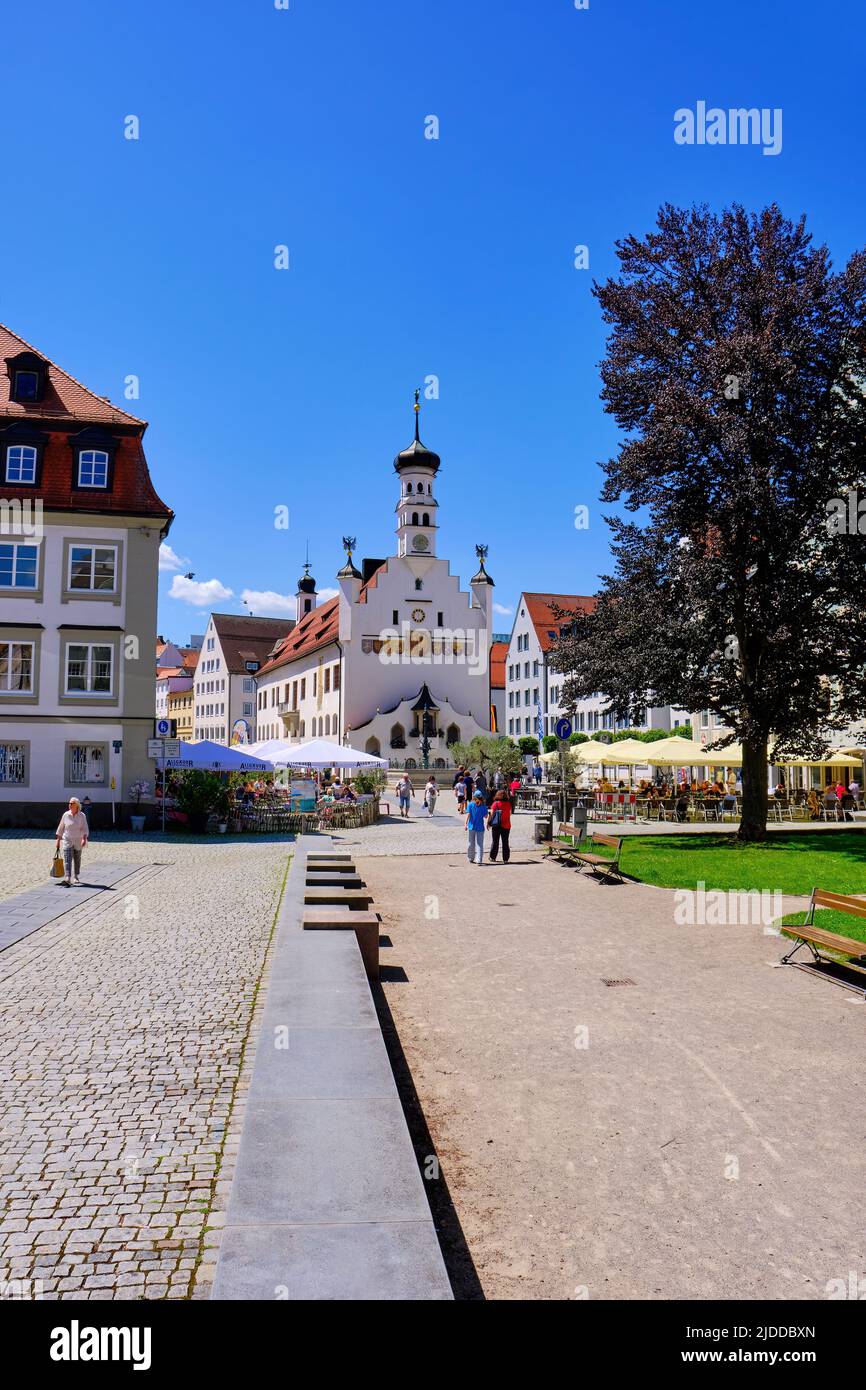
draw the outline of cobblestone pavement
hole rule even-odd
[[[43,1298],[202,1298],[209,1293],[238,1139],[255,1031],[254,1007],[287,859],[285,841],[183,843],[108,837],[92,842],[87,862],[128,860],[139,866],[108,903],[100,894],[0,954],[0,1282],[7,1296],[33,1296],[39,1280]],[[0,835],[0,891],[6,893],[46,881],[51,838],[13,833]]]

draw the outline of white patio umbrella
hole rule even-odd
[[[286,739],[272,738],[254,743],[248,746],[245,751],[257,757],[262,758],[272,763],[275,767],[284,768],[289,765],[287,758],[296,751],[299,745]]]
[[[388,760],[332,741],[317,738],[306,743],[294,746],[291,751],[280,755],[280,766],[300,768],[322,768],[334,767],[346,769],[381,768],[388,769]]]
[[[165,759],[166,770],[198,770],[218,772],[273,772],[273,764],[238,747],[230,747],[208,740],[204,740],[194,743],[182,742],[179,757]]]

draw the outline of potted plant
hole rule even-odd
[[[141,798],[150,794],[150,785],[145,779],[139,779],[130,786],[129,791],[130,799],[134,801],[136,806],[140,806]],[[146,816],[139,814],[131,814],[130,819],[132,832],[143,832],[146,820]]]
[[[220,798],[224,793],[225,789],[217,774],[198,770],[191,770],[184,773],[177,790],[177,801],[179,809],[186,814],[190,830],[200,834],[206,831],[209,817],[212,811],[217,810],[220,804]]]
[[[228,820],[232,804],[232,800],[229,787],[223,783],[220,788],[220,792],[215,798],[213,809],[218,819],[218,830],[220,834],[225,834],[227,830]]]

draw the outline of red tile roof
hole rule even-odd
[[[230,673],[245,673],[247,662],[258,662],[262,668],[279,642],[290,634],[296,625],[293,619],[260,618],[243,615],[213,613],[211,617]]]
[[[509,644],[505,642],[496,642],[491,644],[489,656],[490,682],[491,689],[505,688],[505,678],[506,660]]]
[[[303,617],[294,629],[279,645],[272,658],[258,673],[259,677],[288,664],[298,658],[336,641],[339,635],[339,596],[335,596]]]
[[[552,611],[554,605],[566,610],[578,610],[589,613],[595,610],[596,602],[595,597],[564,594],[536,593],[524,592],[522,596],[535,629],[542,651],[551,650],[560,628],[568,619],[557,619]]]
[[[7,327],[0,324],[0,448],[4,432],[23,426],[30,425],[45,439],[38,487],[2,482],[4,497],[24,500],[38,494],[45,509],[95,513],[123,513],[172,519],[173,513],[156,492],[151,481],[142,443],[146,422],[120,409],[84,386]],[[116,447],[111,488],[106,490],[80,489],[76,485],[74,452],[70,444],[76,434],[90,426],[113,434]],[[37,402],[17,402],[10,399],[11,383],[4,361],[23,352],[35,353],[47,365],[47,379],[43,399]]]
[[[134,425],[145,428],[146,422],[111,404],[106,398],[98,396],[6,326],[0,323],[0,362],[4,363],[0,370],[0,414],[19,418],[72,419],[87,423]],[[5,359],[16,356],[22,352],[31,352],[44,360],[48,368],[48,379],[43,399],[38,402],[17,402],[10,399],[11,381],[5,370]]]

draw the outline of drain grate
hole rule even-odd
[[[633,986],[637,984],[634,980],[627,978],[618,979],[604,978],[602,976],[602,981],[607,987],[628,986]]]

